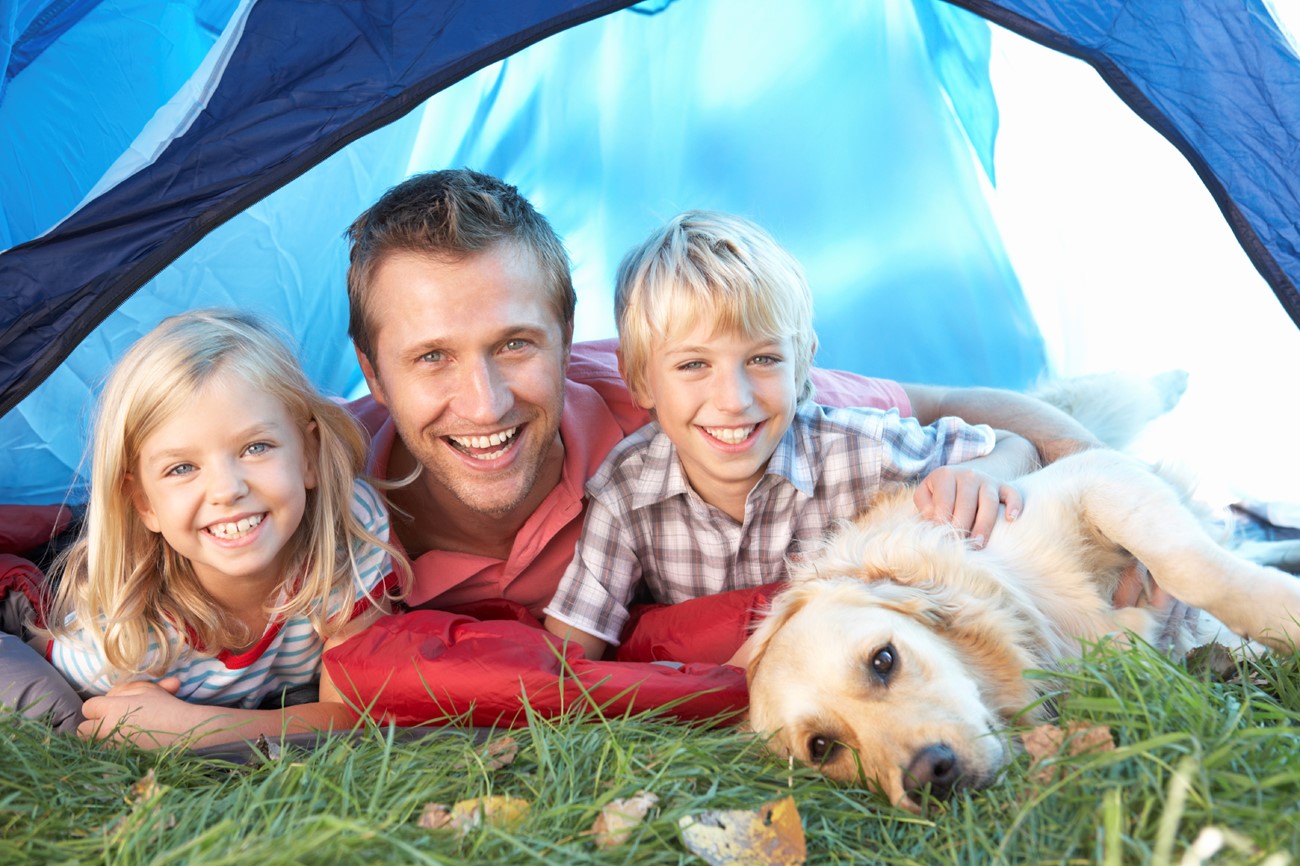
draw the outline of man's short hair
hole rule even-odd
[[[702,321],[713,321],[717,333],[734,333],[777,340],[789,338],[793,344],[795,377],[801,401],[812,397],[811,362],[817,342],[813,326],[811,292],[800,264],[762,228],[743,217],[717,212],[693,210],[676,216],[627,253],[618,269],[615,293],[615,311],[625,378],[634,397],[646,395],[646,371],[653,352],[665,341],[686,333]]]
[[[546,278],[550,299],[564,330],[566,344],[571,340],[576,300],[568,255],[550,224],[513,186],[495,177],[467,169],[449,169],[416,175],[393,187],[351,224],[346,233],[351,245],[347,283],[349,302],[349,336],[360,351],[373,361],[373,334],[367,308],[369,289],[379,265],[392,253],[409,252],[453,262],[508,242],[532,251]]]

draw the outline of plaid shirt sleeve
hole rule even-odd
[[[970,425],[956,417],[943,417],[928,425],[922,426],[913,418],[903,418],[891,413],[883,417],[884,423],[880,439],[885,448],[882,470],[882,477],[888,480],[910,481],[924,477],[938,467],[963,462],[988,455],[996,443],[996,433],[987,425]]]
[[[561,580],[556,593],[543,613],[613,645],[618,645],[621,631],[629,616],[627,607],[641,579],[640,559],[627,543],[628,536],[618,516],[595,497],[588,504],[582,532],[574,557]]]

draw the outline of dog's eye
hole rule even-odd
[[[811,763],[820,764],[824,763],[832,757],[839,745],[838,741],[830,737],[814,733],[808,740],[809,759]]]
[[[887,682],[894,669],[896,661],[896,651],[892,644],[888,644],[875,652],[871,659],[871,666],[874,673],[883,681]]]

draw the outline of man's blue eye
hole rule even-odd
[[[441,351],[432,351],[420,356],[420,361],[425,362],[432,363],[441,361],[443,358]]]
[[[525,348],[528,344],[527,340],[519,339],[511,339],[506,342],[505,345],[506,350],[511,351],[517,351]]]

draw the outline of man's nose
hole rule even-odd
[[[488,425],[498,422],[507,414],[514,400],[509,381],[497,363],[490,357],[466,363],[462,368],[455,397],[456,401],[457,415],[473,423]]]

